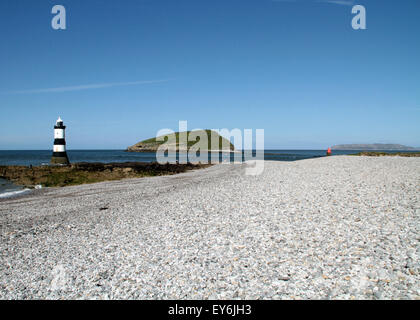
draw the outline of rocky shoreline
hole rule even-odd
[[[31,188],[38,185],[49,187],[61,187],[88,183],[92,183],[129,178],[175,174],[190,170],[203,168],[209,166],[201,164],[160,164],[156,162],[135,162],[113,163],[85,163],[75,163],[69,166],[36,166],[32,167],[22,166],[0,166],[0,177],[9,180],[16,184]]]

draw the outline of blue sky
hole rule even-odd
[[[188,120],[188,128],[265,129],[265,148],[322,148],[341,143],[399,143],[420,147],[420,0],[373,0],[339,1],[305,0],[288,1],[252,0],[126,0],[118,1],[78,0],[42,1],[4,0],[0,2],[0,29],[1,39],[0,62],[0,149],[51,149],[53,141],[53,124],[60,115],[67,126],[68,149],[121,149],[154,135],[161,128],[177,129],[179,120]],[[65,5],[67,13],[67,30],[53,30],[51,26],[51,8],[57,4]],[[363,4],[367,11],[367,30],[352,30],[352,4]]]

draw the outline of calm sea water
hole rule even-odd
[[[136,162],[134,161],[149,162],[156,161],[156,157],[155,153],[132,153],[121,150],[69,150],[67,151],[70,162]],[[8,151],[0,150],[0,165],[23,165],[27,166],[31,165],[36,166],[38,165],[49,164],[52,153],[50,150],[42,150]],[[267,160],[280,161],[292,161],[325,156],[326,150],[265,150],[264,158]],[[219,156],[221,160],[228,160],[230,157],[233,161],[234,154],[221,153]],[[332,152],[337,155],[356,153],[359,151],[340,151]]]

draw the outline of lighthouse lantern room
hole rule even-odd
[[[63,120],[59,117],[54,128],[54,141],[53,154],[51,160],[51,164],[56,165],[70,165],[69,160],[66,151],[65,132],[66,126],[64,126]]]

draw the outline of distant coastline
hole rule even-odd
[[[420,148],[416,148],[399,144],[384,144],[377,143],[373,144],[345,144],[335,145],[330,148],[333,150],[361,150],[365,151],[369,150],[382,151],[415,151],[419,150],[420,152]]]

